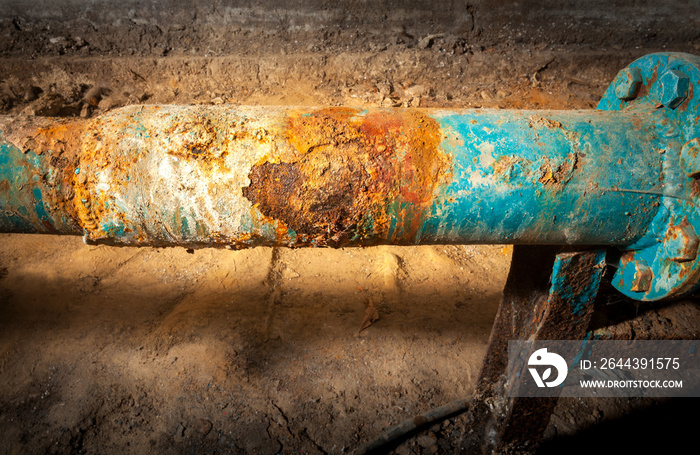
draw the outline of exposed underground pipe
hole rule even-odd
[[[598,110],[568,111],[309,108],[210,106],[130,106],[92,119],[0,118],[0,232],[33,232],[82,235],[87,243],[145,246],[222,246],[237,248],[260,245],[297,246],[343,246],[384,244],[512,243],[519,244],[607,245],[622,251],[613,285],[632,298],[651,301],[690,293],[700,281],[696,227],[700,225],[696,201],[700,186],[694,178],[700,174],[697,84],[700,80],[700,58],[685,54],[655,54],[643,58],[621,71],[602,99]]]

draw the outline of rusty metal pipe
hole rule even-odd
[[[137,245],[228,245],[337,246],[378,244],[469,243],[631,244],[644,234],[658,207],[662,161],[654,137],[660,135],[650,113],[587,111],[484,111],[305,109],[270,107],[216,107],[131,106],[94,119],[37,124],[36,119],[4,121],[3,161],[13,166],[5,182],[0,230],[81,234],[90,242]]]
[[[681,239],[694,235],[695,206],[691,199],[695,180],[677,164],[689,132],[676,113],[695,109],[695,101],[673,99],[661,110],[658,105],[665,95],[657,77],[659,61],[683,60],[686,73],[699,70],[696,57],[667,55],[651,59],[658,64],[632,89],[619,89],[625,82],[623,71],[601,102],[600,110],[568,111],[306,108],[214,106],[129,106],[92,119],[0,118],[0,232],[36,232],[83,235],[87,243],[146,246],[224,246],[237,248],[260,245],[303,246],[341,246],[387,244],[500,243],[610,245],[637,252],[668,241],[669,229],[675,229],[681,264],[694,261],[698,248]],[[634,259],[622,257],[621,268],[633,261],[631,292],[650,291]]]

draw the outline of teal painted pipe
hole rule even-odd
[[[621,72],[596,111],[548,111],[309,108],[214,106],[138,106],[123,108],[90,120],[0,118],[0,231],[80,234],[89,243],[147,246],[342,246],[385,244],[508,243],[616,246],[620,252],[618,288],[635,298],[651,300],[690,292],[698,282],[696,222],[694,156],[684,145],[697,135],[697,104],[692,96],[694,84],[699,80],[697,58],[683,54],[657,54],[640,60]],[[642,252],[653,257],[635,259]]]

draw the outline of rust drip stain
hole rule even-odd
[[[653,87],[656,82],[658,78],[658,65],[654,69],[652,75],[649,80],[644,83],[640,84],[636,98],[639,99],[647,97],[651,88]]]
[[[285,137],[295,152],[279,160],[269,159],[254,166],[249,173],[250,185],[243,188],[243,194],[264,215],[295,231],[299,245],[312,242],[318,245],[339,246],[357,240],[374,238],[399,242],[410,242],[420,229],[427,208],[431,205],[434,191],[448,167],[448,158],[439,152],[440,128],[436,121],[419,111],[388,112],[377,111],[362,115],[353,109],[329,108],[306,114],[288,113]],[[398,227],[390,234],[391,216],[394,216]]]

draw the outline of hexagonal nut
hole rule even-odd
[[[644,260],[639,259],[634,261],[633,265],[634,267],[634,278],[630,290],[634,292],[646,292],[650,290],[653,277],[653,271]]]
[[[664,249],[667,256],[671,261],[678,262],[687,262],[695,260],[697,256],[700,244],[700,240],[696,234],[694,228],[688,222],[686,217],[677,225],[672,225],[666,233],[664,240]]]
[[[665,107],[673,109],[679,106],[686,98],[688,94],[689,84],[689,79],[685,74],[678,70],[667,70],[659,79],[662,89],[662,96],[660,101]]]
[[[694,178],[700,176],[700,138],[694,138],[684,144],[681,150],[680,157],[680,163],[682,171],[689,177]]]
[[[642,82],[642,76],[639,68],[624,68],[618,75],[616,79],[615,92],[616,97],[621,100],[630,100],[635,98],[638,92]]]

